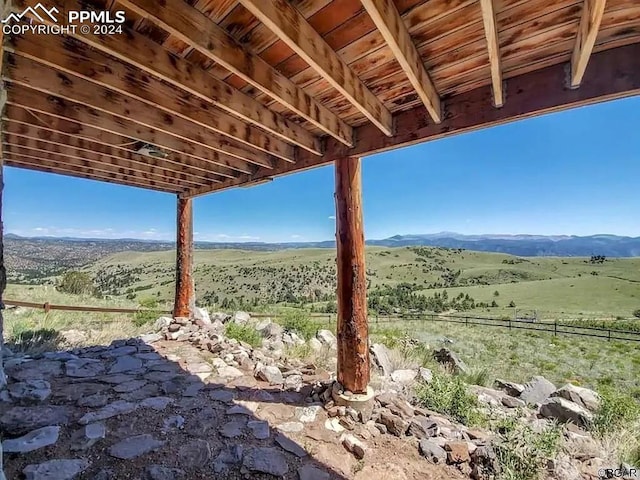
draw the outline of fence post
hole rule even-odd
[[[608,341],[611,341],[611,331],[609,328],[608,333]]]
[[[511,329],[512,327],[512,321],[510,317],[509,319],[509,323],[508,328]]]
[[[558,320],[554,321],[554,336],[557,336],[557,321]]]
[[[51,309],[50,304],[49,302],[45,302],[44,307],[45,314],[47,314],[49,313]]]
[[[469,326],[468,325],[469,317],[465,316],[465,325]]]

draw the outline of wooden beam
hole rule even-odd
[[[4,260],[4,232],[2,215],[3,209],[4,173],[5,155],[2,146],[2,138],[4,135],[4,125],[0,120],[0,306],[4,306],[2,299],[6,286],[7,281],[6,270]],[[3,390],[7,384],[7,378],[4,371],[3,349],[2,345],[4,337],[3,334],[3,327],[4,321],[2,308],[0,308],[0,390]],[[12,4],[12,0],[0,0],[0,14],[4,20],[11,11]],[[0,85],[0,118],[4,113],[6,105],[7,96],[4,87]],[[2,62],[3,52],[5,42],[4,33],[0,27],[0,73],[3,67]],[[2,445],[0,445],[0,477],[4,477],[2,458],[3,458]]]
[[[205,56],[232,72],[343,143],[349,146],[353,145],[353,129],[339,118],[259,57],[247,51],[236,42],[229,34],[203,14],[193,7],[189,8],[182,0],[167,0],[160,2],[153,0],[120,0],[120,4],[147,18],[157,25],[183,41]]]
[[[95,150],[76,146],[79,140],[68,137],[69,143],[58,143],[47,140],[36,139],[17,133],[13,133],[11,128],[6,128],[5,143],[11,145],[45,153],[50,153],[81,160],[94,161],[103,165],[110,165],[114,167],[114,171],[126,170],[171,184],[177,183],[187,188],[197,188],[197,186],[210,185],[214,183],[220,183],[220,180],[212,179],[208,181],[186,174],[179,170],[173,170],[159,167],[155,158],[128,154],[123,150],[120,157],[110,148],[97,145]]]
[[[13,152],[12,147],[4,146],[6,150],[5,155],[5,164],[11,166],[44,172],[70,176],[86,179],[103,181],[108,183],[132,186],[170,193],[175,193],[179,187],[175,185],[169,186],[150,180],[142,180],[126,175],[103,171],[84,166],[71,166],[62,158],[56,158],[45,154],[31,155]]]
[[[174,317],[192,317],[195,306],[195,292],[193,274],[193,201],[189,198],[183,198],[177,197],[177,237],[176,246],[177,250],[176,261],[176,287],[174,307]]]
[[[129,149],[96,142],[86,138],[71,135],[63,132],[39,127],[30,123],[23,123],[17,122],[10,118],[4,120],[5,132],[27,139],[49,143],[63,147],[68,147],[89,152],[102,154],[113,158],[122,159],[153,168],[157,168],[183,174],[188,179],[187,183],[213,184],[221,182],[224,177],[216,174],[210,170],[201,170],[195,169],[187,163],[137,154]]]
[[[392,136],[393,132],[392,114],[368,88],[308,22],[304,16],[286,0],[240,0],[243,6],[247,9],[271,30],[307,63],[320,74],[353,105],[387,136]]]
[[[130,30],[123,34],[98,36],[91,33],[84,34],[78,29],[72,34],[83,43],[115,57],[165,81],[203,100],[266,130],[280,138],[295,144],[314,154],[322,155],[322,141],[307,130],[294,122],[288,120],[281,115],[269,109],[259,102],[222,81],[192,62],[177,57],[149,38]],[[62,17],[67,17],[69,11],[84,10],[86,1],[81,0],[50,0],[48,5],[57,7]],[[17,9],[21,10],[29,6],[34,7],[38,2],[34,0],[16,0]],[[72,42],[67,46],[79,56],[83,55],[86,50]]]
[[[177,136],[187,141],[197,143],[207,148],[234,156],[241,160],[272,169],[275,161],[267,152],[254,150],[233,139],[211,132],[194,123],[161,111],[145,103],[91,83],[79,77],[60,73],[25,57],[7,53],[3,79],[8,82],[34,89],[47,94],[57,96],[102,112]],[[264,138],[265,142],[269,143],[269,138]],[[293,151],[289,152],[293,157]]]
[[[584,4],[575,45],[573,51],[571,62],[571,76],[570,83],[572,88],[576,88],[580,86],[596,40],[606,5],[606,0],[584,0]]]
[[[235,187],[247,181],[258,181],[263,178],[271,178],[327,164],[335,160],[351,155],[366,156],[398,148],[550,113],[610,100],[640,95],[640,44],[634,44],[593,54],[590,60],[594,75],[586,77],[580,89],[566,89],[566,64],[557,64],[506,80],[506,91],[510,92],[508,101],[501,109],[487,108],[493,97],[491,86],[485,86],[453,96],[445,100],[446,117],[441,124],[434,124],[422,106],[404,111],[394,116],[396,133],[393,138],[382,137],[372,124],[356,128],[358,143],[353,149],[347,149],[333,140],[327,141],[327,150],[321,160],[304,155],[294,165],[272,171],[261,169],[249,176],[243,176],[233,180],[228,180],[207,190],[203,189],[187,192],[183,195],[199,195]]]
[[[442,122],[442,112],[441,101],[436,88],[429,75],[422,59],[401,16],[392,0],[360,0],[363,5],[406,75],[435,123]]]
[[[337,380],[347,390],[357,394],[366,393],[370,377],[366,288],[367,284],[366,275],[362,207],[360,158],[346,157],[335,160],[336,189],[335,193],[336,211],[337,275],[337,302],[338,306],[337,325]]]
[[[72,120],[52,116],[41,112],[35,113],[15,105],[8,105],[3,119],[14,132],[33,137],[32,129],[37,129],[36,138],[45,140],[61,136],[70,137],[91,145],[99,145],[118,150],[123,150],[129,153],[136,153],[136,147],[140,142],[127,137],[78,123]],[[157,158],[158,165],[165,165],[160,162],[166,162],[165,168],[177,168],[197,178],[202,178],[206,180],[220,178],[234,178],[239,174],[228,168],[217,165],[203,159],[180,154],[175,152],[171,152],[165,159]]]
[[[498,37],[498,33],[494,9],[493,0],[480,0],[483,21],[491,71],[492,84],[493,90],[494,106],[501,107],[504,103],[504,96],[502,84],[502,72]]]
[[[214,165],[217,165],[244,173],[252,173],[256,167],[252,164],[207,148],[200,144],[193,143],[161,131],[146,127],[122,118],[114,117],[99,112],[92,108],[70,102],[62,98],[50,95],[44,95],[40,92],[16,85],[10,85],[8,92],[8,103],[27,109],[35,114],[42,113],[59,118],[66,121],[71,121],[94,128],[129,137],[165,149],[203,159]]]

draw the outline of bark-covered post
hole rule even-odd
[[[337,301],[338,305],[337,330],[338,382],[347,390],[355,394],[366,394],[370,376],[366,290],[366,280],[364,238],[362,208],[360,159],[347,157],[335,160],[336,190],[335,196],[336,206],[337,278]]]
[[[176,288],[174,308],[174,317],[192,317],[195,306],[195,296],[193,276],[193,220],[192,199],[178,197],[177,206],[177,237],[176,246],[177,250],[176,263]]]

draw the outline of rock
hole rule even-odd
[[[201,468],[209,463],[212,457],[212,451],[209,443],[204,440],[196,439],[197,440],[192,440],[182,445],[177,452],[182,464],[186,467],[190,468],[192,467]]]
[[[261,334],[263,338],[268,339],[278,339],[282,337],[284,331],[283,327],[276,323],[271,322],[267,325],[261,330]]]
[[[572,457],[584,462],[605,455],[597,441],[590,435],[566,431],[564,446],[565,451],[570,452]]]
[[[142,360],[139,359],[130,355],[123,355],[118,357],[114,365],[110,369],[108,373],[110,374],[114,374],[127,372],[140,369],[142,366]]]
[[[57,425],[65,425],[70,422],[71,412],[70,408],[66,406],[50,405],[43,405],[35,407],[14,407],[5,412],[0,419],[0,430],[5,434],[22,434],[43,427]]]
[[[109,450],[109,455],[113,456],[113,457],[126,460],[138,457],[152,451],[156,450],[164,445],[165,441],[156,440],[151,434],[143,434],[124,439],[112,446]]]
[[[526,406],[525,402],[521,399],[510,396],[506,396],[501,399],[502,406],[503,405],[509,408],[521,408]]]
[[[106,435],[106,429],[105,424],[100,422],[87,425],[74,433],[72,437],[72,441],[71,450],[85,450],[91,447],[101,439],[104,439]]]
[[[289,376],[285,379],[284,384],[285,389],[294,391],[299,392],[303,385],[303,379],[302,375],[295,374]]]
[[[401,370],[395,370],[391,375],[392,381],[401,384],[408,384],[413,383],[417,376],[418,376],[418,372],[416,370],[406,369]]]
[[[467,442],[459,441],[450,441],[445,443],[444,448],[447,453],[447,459],[448,463],[458,464],[468,462],[470,458],[469,450]]]
[[[330,474],[327,472],[311,464],[307,464],[302,466],[298,469],[298,476],[299,480],[330,480]]]
[[[300,432],[304,429],[304,425],[302,423],[298,422],[286,422],[276,426],[277,429],[283,432],[291,433],[296,432]]]
[[[203,362],[195,362],[191,363],[187,363],[185,369],[191,374],[205,373],[209,373],[213,371],[213,367],[209,363]]]
[[[525,389],[524,385],[499,379],[496,379],[494,383],[497,388],[503,391],[509,395],[514,397],[518,397]]]
[[[253,437],[257,439],[262,440],[269,438],[270,434],[269,423],[265,421],[256,420],[247,422],[247,427],[251,430]]]
[[[174,399],[170,397],[156,396],[158,397],[150,397],[145,399],[140,402],[140,406],[145,408],[149,408],[153,409],[157,411],[161,411],[165,409],[170,403],[173,403]]]
[[[320,330],[316,333],[316,337],[322,344],[331,348],[335,348],[337,344],[337,340],[334,334],[328,330],[324,329]]]
[[[371,358],[374,363],[379,369],[383,376],[390,376],[393,371],[393,368],[389,356],[389,352],[387,348],[384,344],[373,344],[370,348]]]
[[[271,319],[269,318],[265,318],[263,319],[258,321],[254,327],[256,331],[261,332],[269,325],[272,323]]]
[[[541,376],[535,376],[532,380],[525,385],[523,390],[519,397],[522,400],[527,404],[538,405],[542,404],[556,389],[555,385],[545,378]]]
[[[248,312],[239,311],[234,314],[232,321],[237,324],[242,325],[243,325],[249,322],[251,318]]]
[[[228,390],[221,389],[219,390],[214,390],[209,393],[209,396],[212,400],[224,403],[232,402],[235,396],[233,392]]]
[[[586,429],[589,427],[593,418],[593,414],[585,408],[562,397],[550,397],[540,407],[540,415],[547,418],[552,418],[564,423],[571,422],[581,428]]]
[[[422,415],[418,415],[413,418],[410,421],[408,430],[408,434],[420,439],[428,437],[435,437],[438,433],[438,424],[434,421]]]
[[[87,397],[81,397],[77,402],[78,407],[86,407],[97,408],[105,406],[109,402],[110,398],[107,394],[97,393],[96,394],[85,396]]]
[[[322,350],[322,344],[317,338],[313,337],[308,342],[308,344],[310,348],[313,352],[318,352]],[[321,473],[325,473],[327,472],[323,472]]]
[[[454,373],[456,374],[463,373],[465,374],[469,372],[469,370],[465,363],[453,352],[447,348],[441,348],[440,350],[436,350],[433,355],[434,359],[440,363],[444,365]]]
[[[571,384],[566,384],[551,394],[551,397],[560,397],[575,403],[588,410],[594,412],[600,407],[600,396],[594,391],[586,388],[575,386]]]
[[[409,422],[405,421],[399,416],[394,414],[387,410],[384,410],[380,416],[380,423],[384,424],[387,428],[388,432],[399,437],[404,436],[407,431],[409,426]]]
[[[266,447],[255,447],[247,450],[242,463],[243,467],[250,472],[255,472],[266,473],[278,477],[283,477],[289,470],[286,458],[280,451],[274,448]]]
[[[137,352],[137,347],[130,345],[123,345],[121,346],[112,346],[108,349],[100,356],[103,358],[116,358],[120,356],[133,354]]]
[[[113,389],[115,392],[122,393],[126,393],[131,392],[137,390],[141,388],[148,383],[146,380],[133,380],[131,381],[116,385]]]
[[[183,470],[175,468],[171,468],[159,465],[151,465],[146,468],[146,472],[148,476],[149,480],[177,480],[183,478],[185,474]]]
[[[16,400],[38,401],[42,401],[49,397],[51,393],[51,388],[50,383],[42,379],[30,379],[23,382],[14,383],[8,386],[8,390],[11,397]]]
[[[193,312],[193,316],[195,321],[198,326],[202,327],[205,325],[209,325],[212,323],[209,314],[207,310],[203,308],[196,307]]]
[[[96,359],[84,358],[79,358],[79,359],[70,360],[65,363],[65,367],[66,375],[71,377],[82,378],[93,377],[101,375],[105,372],[105,366],[102,361]]]
[[[154,326],[155,330],[161,330],[161,329],[169,327],[173,321],[173,319],[169,317],[160,317],[155,321]]]
[[[246,422],[245,420],[232,420],[222,425],[219,430],[221,435],[227,438],[235,438],[241,436],[244,427]]]
[[[441,464],[445,463],[447,456],[447,452],[441,447],[432,440],[428,439],[422,439],[419,443],[419,450],[421,455],[431,462],[435,464]]]
[[[548,468],[553,474],[553,478],[560,480],[580,480],[583,478],[578,468],[573,463],[568,454],[560,453],[555,459],[549,462]],[[607,476],[605,475],[600,478],[607,478]]]
[[[239,369],[232,366],[224,366],[226,367],[218,368],[218,375],[223,378],[231,379],[238,378],[244,376],[244,373],[240,370]]]
[[[59,361],[51,360],[28,361],[13,367],[5,360],[5,368],[8,375],[18,381],[25,381],[37,379],[47,379],[53,376],[58,376],[62,374],[61,364]]]
[[[90,464],[86,459],[59,459],[52,460],[39,464],[28,465],[23,471],[26,480],[72,480],[79,474],[88,468]]]
[[[135,403],[133,403],[122,400],[118,400],[109,404],[97,411],[87,413],[77,421],[82,425],[86,425],[98,421],[107,419],[118,415],[127,414],[132,412],[139,406]]]
[[[331,418],[326,420],[324,425],[326,429],[334,432],[339,433],[343,432],[345,429],[340,423],[340,419],[336,417],[335,418]],[[386,434],[386,429],[385,432]]]
[[[272,385],[283,384],[284,382],[283,376],[279,368],[275,366],[262,366],[256,373],[256,377],[261,380],[269,382]]]
[[[150,344],[154,343],[162,339],[164,337],[160,334],[156,333],[152,333],[150,334],[144,334],[139,337],[141,341],[145,343]]]
[[[277,444],[282,448],[300,458],[302,458],[308,455],[306,451],[298,444],[281,433],[277,433],[274,439]]]
[[[2,443],[2,451],[5,453],[27,453],[56,443],[58,439],[60,430],[60,426],[47,426],[30,432],[22,437],[4,440]]]
[[[413,417],[415,409],[400,395],[389,392],[384,392],[376,396],[376,400],[384,407],[386,407],[394,413],[406,419]]]
[[[471,454],[471,459],[473,466],[471,476],[473,480],[483,480],[495,478],[500,472],[500,466],[495,451],[491,445],[481,445],[474,450]]]
[[[350,434],[343,434],[340,440],[344,447],[358,459],[363,459],[365,455],[367,448],[365,444],[359,440],[354,436]]]
[[[315,421],[318,413],[322,407],[318,405],[314,405],[307,407],[296,407],[295,414],[296,418],[301,422],[306,423],[310,423]]]
[[[418,372],[419,374],[419,379],[425,382],[426,383],[430,383],[433,379],[433,374],[431,370],[426,368],[420,367]]]
[[[167,418],[163,421],[163,428],[160,430],[164,433],[167,433],[174,429],[178,429],[179,430],[184,428],[185,418],[180,415],[174,415]]]

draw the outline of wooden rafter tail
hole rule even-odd
[[[179,160],[158,158],[146,155],[141,155],[130,149],[119,147],[117,142],[115,145],[102,143],[80,136],[74,136],[65,132],[61,132],[51,129],[46,129],[36,125],[14,121],[13,118],[6,118],[5,131],[10,134],[27,139],[49,143],[63,147],[70,147],[75,149],[98,153],[114,158],[121,158],[129,161],[167,170],[174,170],[183,173],[189,177],[202,183],[221,182],[223,177],[217,175],[215,171],[210,168],[206,169],[200,169],[196,168],[183,158]],[[119,143],[123,142],[118,138]]]
[[[596,41],[606,4],[606,0],[584,0],[584,3],[577,35],[571,59],[571,77],[570,81],[572,89],[580,86]]]
[[[115,57],[165,81],[223,110],[264,129],[280,138],[317,155],[322,155],[322,141],[303,127],[270,110],[256,100],[225,83],[191,62],[177,57],[152,40],[136,32],[127,30],[126,34],[99,36],[91,34],[83,34],[79,29],[72,34],[83,43]],[[61,16],[65,16],[69,10],[83,10],[84,4],[83,0],[50,0],[51,4],[58,8]],[[35,0],[16,0],[20,8],[33,7],[39,2]],[[77,55],[82,56],[86,50],[83,46],[70,44],[68,48],[76,50]]]
[[[442,119],[442,110],[441,101],[436,88],[427,71],[420,55],[400,14],[396,8],[392,0],[360,0],[398,62],[435,123],[440,123]]]
[[[60,73],[28,58],[13,54],[7,53],[8,59],[3,78],[8,82],[39,91],[49,95],[55,95],[73,102],[152,128],[158,129],[186,140],[214,150],[229,154],[247,162],[267,168],[273,168],[273,160],[271,154],[266,151],[260,151],[236,140],[205,129],[201,126],[185,119],[159,110],[153,106],[104,87],[98,86],[82,78]],[[292,146],[287,156],[296,157]],[[269,142],[270,138],[264,138],[266,146]],[[277,141],[273,150],[278,151]]]
[[[484,28],[490,65],[493,91],[494,103],[495,107],[500,107],[504,105],[504,97],[502,75],[501,59],[499,47],[498,34],[496,19],[494,8],[493,0],[480,0]]]
[[[353,129],[338,117],[258,56],[251,53],[244,49],[224,30],[195,8],[188,6],[181,0],[167,0],[160,2],[153,0],[121,0],[119,3],[146,18],[191,46],[201,54],[225,68],[270,96],[286,107],[315,125],[347,146],[354,146]]]
[[[393,136],[393,123],[391,113],[328,44],[318,32],[312,27],[301,13],[286,0],[240,0],[243,5],[282,40],[308,64],[324,77],[329,83],[345,97],[387,136]]]
[[[127,119],[116,117],[101,113],[91,107],[71,102],[59,97],[49,95],[17,85],[10,85],[8,92],[8,103],[20,107],[36,114],[43,113],[63,120],[77,123],[81,125],[106,131],[112,133],[129,137],[155,146],[164,149],[206,160],[213,164],[243,173],[251,173],[255,170],[256,166],[238,158],[227,155],[168,133],[141,125]]]

